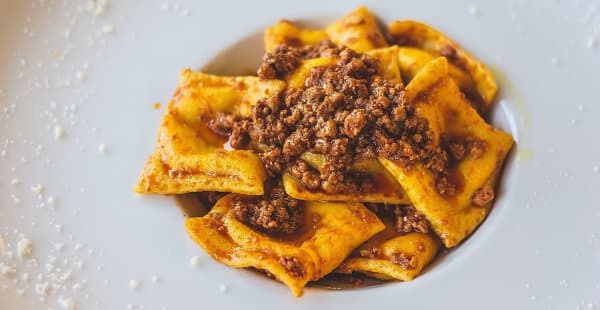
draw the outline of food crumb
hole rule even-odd
[[[219,287],[219,291],[222,293],[227,293],[228,289],[228,286],[225,284],[220,284]]]
[[[65,132],[64,128],[60,125],[56,125],[54,129],[54,134],[55,140],[59,140],[63,138],[65,134]]]
[[[153,104],[153,108],[156,110],[160,109],[161,107],[161,103],[159,102],[157,102]]]
[[[474,16],[479,16],[481,14],[480,10],[476,7],[469,7],[467,11],[468,11],[469,15]]]
[[[37,184],[33,186],[32,185],[31,189],[33,192],[39,195],[42,195],[44,189],[42,185],[41,184]]]
[[[102,33],[105,34],[105,35],[110,34],[114,32],[114,26],[109,24],[107,24],[102,27]]]
[[[33,246],[32,242],[28,239],[26,238],[22,238],[22,239],[18,241],[17,248],[17,255],[22,258],[31,256],[33,250]]]
[[[69,297],[60,296],[58,299],[58,303],[60,304],[62,308],[68,310],[72,310],[76,309],[76,305],[75,300]]]
[[[160,280],[160,279],[157,275],[153,275],[151,279],[151,280],[153,284],[157,284]]]
[[[12,277],[16,274],[16,270],[14,267],[7,265],[3,263],[0,263],[0,274],[1,274],[7,277]]]
[[[86,79],[86,77],[84,73],[80,71],[79,70],[76,74],[76,78],[78,81],[82,81]]]
[[[105,144],[104,143],[100,143],[102,144],[99,144],[98,149],[100,153],[105,154],[106,154],[107,150],[107,148]]]
[[[190,259],[190,264],[194,267],[198,267],[199,265],[199,260],[198,256],[195,256]]]
[[[596,47],[597,45],[597,41],[596,37],[592,36],[589,36],[586,41],[586,44],[587,48],[592,49]]]
[[[140,284],[138,280],[130,280],[129,283],[129,287],[134,290],[139,288]]]

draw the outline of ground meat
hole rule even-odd
[[[469,155],[471,159],[478,159],[482,157],[486,149],[487,145],[485,141],[476,139],[472,139],[468,144],[469,150]]]
[[[344,120],[344,132],[348,137],[353,138],[359,135],[360,131],[367,125],[367,121],[364,109],[356,109],[351,112]]]
[[[495,197],[494,190],[491,186],[487,185],[485,185],[485,186],[476,191],[472,199],[473,205],[480,207],[484,207],[488,205],[494,198]]]
[[[258,76],[263,79],[282,79],[287,73],[291,72],[300,65],[302,60],[301,55],[296,48],[285,45],[279,45],[270,53],[265,54],[261,65],[258,71]]]
[[[395,253],[391,255],[390,254],[390,258],[391,262],[399,266],[404,269],[413,269],[417,267],[418,265],[418,261],[416,257],[411,255],[407,255],[403,253]]]
[[[416,116],[415,107],[408,102],[400,85],[382,79],[378,74],[378,60],[365,54],[357,53],[347,48],[336,48],[329,42],[323,42],[319,47],[299,49],[281,46],[264,59],[260,72],[289,72],[293,66],[276,65],[275,62],[290,58],[295,65],[296,60],[325,54],[339,56],[339,62],[334,65],[313,67],[309,73],[302,89],[287,89],[281,96],[260,100],[253,108],[253,127],[248,129],[249,138],[267,146],[267,151],[261,156],[270,176],[278,175],[289,166],[297,165],[296,159],[303,152],[308,151],[324,155],[325,161],[319,169],[319,174],[299,172],[298,167],[287,169],[310,189],[315,189],[319,177],[321,190],[328,193],[352,193],[363,190],[373,190],[374,185],[361,182],[352,177],[349,168],[355,158],[374,158],[380,156],[406,163],[422,162],[433,171],[445,171],[447,156],[444,150],[433,143],[427,121]]]
[[[457,188],[455,183],[451,182],[449,178],[447,176],[443,175],[442,176],[437,178],[436,183],[436,188],[438,193],[443,196],[447,196],[450,197],[456,195],[457,191]]]
[[[374,212],[380,217],[384,218],[386,217],[394,219],[395,230],[400,233],[409,233],[413,232],[424,233],[429,233],[431,226],[427,219],[411,205],[395,205],[377,204],[369,203],[371,204],[366,204],[368,208]]]
[[[364,249],[359,251],[359,255],[362,257],[374,258],[378,258],[382,256],[381,250],[378,248],[373,247],[375,248]]]
[[[379,75],[379,64],[377,59],[344,47],[337,47],[327,40],[316,47],[296,48],[284,45],[279,46],[265,56],[258,73],[261,78],[281,78],[293,71],[300,65],[303,59],[326,56],[336,56],[339,60],[336,64],[313,67],[308,74],[303,87],[288,89],[278,96],[260,99],[252,109],[252,116],[248,119],[234,118],[218,115],[210,126],[216,132],[230,134],[230,144],[234,149],[247,148],[260,145],[261,157],[268,174],[273,177],[278,176],[284,171],[288,171],[308,188],[334,194],[343,193],[350,194],[374,190],[374,184],[371,179],[355,175],[349,170],[354,160],[384,157],[405,165],[420,163],[440,177],[438,191],[448,194],[452,186],[447,178],[441,179],[448,167],[449,157],[447,153],[458,150],[435,145],[426,119],[417,116],[414,105],[407,100],[401,85],[382,79]],[[316,170],[310,170],[296,159],[305,151],[324,155],[324,163]]]
[[[210,130],[215,133],[222,136],[228,136],[231,134],[234,124],[236,121],[234,115],[223,113],[217,113],[215,117],[209,120],[207,125]]]
[[[461,143],[455,142],[450,142],[446,144],[446,145],[453,160],[456,161],[460,161],[465,157],[466,153],[465,145]]]
[[[402,212],[395,211],[396,215],[396,230],[399,232],[407,233],[411,232],[428,233],[430,229],[430,224],[424,216],[420,213],[411,205],[407,205],[403,208],[399,208]]]
[[[340,49],[329,40],[325,40],[315,47],[294,47],[294,42],[291,44],[283,44],[276,46],[272,52],[264,55],[262,63],[257,72],[258,76],[263,79],[282,79],[289,73],[294,71],[301,64],[303,59],[307,59],[321,57],[326,57],[339,54]]]
[[[307,188],[312,189],[317,189],[321,187],[321,182],[318,171],[309,166],[304,160],[297,159],[292,165],[288,166],[287,170],[290,174],[292,176],[301,181]]]
[[[297,231],[301,226],[303,222],[303,210],[299,201],[287,196],[279,179],[271,184],[267,184],[265,191],[265,195],[257,197],[249,196],[240,196],[236,198],[233,207],[233,214],[237,219],[262,231],[273,234],[291,234]]]
[[[286,256],[282,256],[284,257],[280,257],[279,262],[285,269],[295,277],[297,278],[301,278],[304,276],[305,272],[303,265],[294,257]]]

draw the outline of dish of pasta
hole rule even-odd
[[[232,267],[257,269],[288,286],[294,295],[301,296],[305,285],[331,273],[362,274],[381,279],[412,280],[434,259],[441,247],[453,248],[471,234],[484,219],[492,206],[503,161],[513,145],[512,136],[490,125],[483,118],[493,105],[497,89],[495,79],[485,66],[440,31],[415,21],[396,21],[381,29],[367,7],[360,7],[322,29],[302,29],[283,19],[264,31],[265,54],[255,76],[218,76],[186,69],[181,72],[179,83],[162,119],[156,147],[149,159],[135,188],[138,193],[177,194],[198,193],[208,211],[205,216],[188,218],[185,225],[190,237],[216,260]]]

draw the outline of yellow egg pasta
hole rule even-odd
[[[300,234],[280,239],[261,233],[239,221],[231,214],[231,204],[236,195],[230,194],[220,199],[206,216],[199,218],[191,218],[186,221],[186,228],[192,239],[202,247],[217,260],[225,264],[238,268],[250,267],[266,271],[289,287],[295,296],[301,296],[305,285],[310,281],[318,280],[335,269],[352,250],[385,227],[378,218],[360,203],[305,202],[305,222]]]

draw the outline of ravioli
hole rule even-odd
[[[467,157],[458,163],[450,172],[451,177],[460,183],[459,193],[451,197],[441,196],[436,189],[434,175],[421,164],[405,167],[383,157],[378,160],[395,176],[418,211],[425,215],[446,247],[456,246],[477,227],[489,212],[489,208],[484,206],[473,206],[472,201],[475,192],[484,187],[488,181],[493,180],[502,166],[503,161],[513,145],[513,138],[508,134],[487,124],[471,106],[448,73],[446,59],[442,57],[433,61],[423,68],[407,86],[407,94],[417,100],[418,107],[427,107],[427,118],[431,124],[435,123],[434,131],[438,137],[455,138],[474,138],[486,143],[485,151],[476,159]]]
[[[310,281],[318,280],[335,269],[355,248],[375,234],[385,228],[384,224],[370,211],[360,203],[305,202],[304,224],[299,234],[280,238],[267,235],[256,230],[237,220],[231,211],[233,200],[237,195],[231,194],[220,199],[206,216],[186,220],[186,228],[191,238],[218,261],[227,265],[238,268],[250,267],[266,271],[291,289],[293,294],[298,297],[302,296],[304,286]]]
[[[327,193],[321,190],[313,190],[309,189],[300,181],[294,178],[288,173],[283,173],[283,182],[284,188],[287,194],[294,198],[302,200],[329,201],[363,202],[396,204],[409,203],[406,193],[393,176],[374,158],[369,160],[357,160],[352,166],[351,171],[361,174],[365,180],[374,180],[375,186],[373,191],[364,193],[363,192],[341,193]],[[323,157],[319,154],[306,152],[300,157],[313,167],[318,169],[322,165]]]
[[[298,47],[316,45],[323,40],[328,39],[327,33],[323,30],[305,29],[300,29],[288,20],[282,20],[274,25],[267,28],[264,33],[264,45],[267,52],[273,51],[276,46],[282,44]]]
[[[263,194],[263,185],[266,175],[260,159],[255,152],[244,150],[226,150],[227,138],[217,135],[207,127],[208,122],[219,112],[226,112],[244,116],[248,116],[254,103],[261,98],[276,95],[284,89],[286,83],[276,80],[266,81],[260,80],[256,77],[219,77],[185,69],[181,74],[179,85],[164,115],[159,131],[156,148],[147,163],[134,190],[138,193],[178,194],[192,192],[209,191],[232,192],[247,194]]]
[[[415,232],[404,234],[395,232],[391,225],[386,225],[386,230],[382,231],[359,247],[337,270],[341,273],[360,273],[383,280],[390,280],[394,279],[404,281],[409,281],[414,279],[435,257],[441,245],[437,238],[429,234],[424,234]],[[378,253],[370,257],[364,255],[360,255],[362,251]]]
[[[425,24],[414,21],[409,20],[405,21],[395,21],[388,26],[388,31],[393,42],[401,46],[407,46],[416,47],[437,56],[444,56],[454,65],[470,76],[474,83],[477,96],[474,103],[478,110],[484,112],[488,110],[491,106],[498,90],[498,87],[493,76],[485,66],[461,47],[442,33],[435,29]]]
[[[374,17],[367,7],[362,6],[326,27],[326,31],[332,41],[337,44],[342,46],[346,46],[358,52],[364,52],[379,48],[387,47],[388,45]]]

